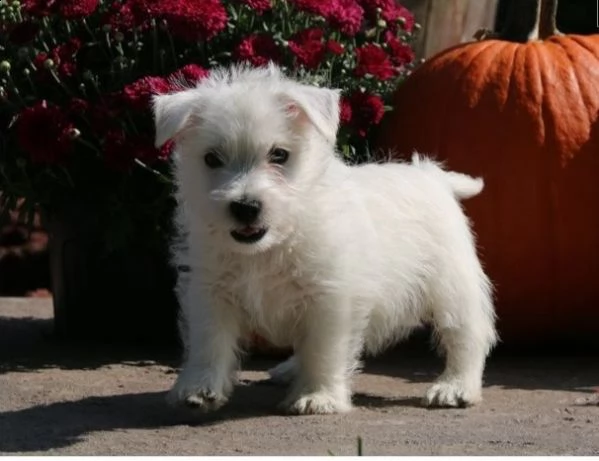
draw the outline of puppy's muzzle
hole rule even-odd
[[[231,202],[229,206],[230,213],[241,226],[231,231],[231,236],[238,242],[246,244],[250,244],[258,242],[267,232],[266,228],[256,224],[259,219],[262,208],[261,202],[254,200],[249,200],[244,198],[242,200]]]
[[[257,220],[260,214],[262,207],[261,201],[253,200],[241,199],[243,200],[231,202],[229,208],[231,214],[240,224],[249,225],[247,226],[254,224]]]

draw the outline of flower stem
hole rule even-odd
[[[102,156],[102,152],[99,150],[97,146],[86,141],[81,137],[78,137],[76,141],[87,147],[100,157]]]
[[[169,30],[167,30],[167,34],[170,47],[173,58],[173,61],[176,67],[178,67],[178,60],[173,38]]]
[[[7,81],[11,84],[11,88],[13,92],[17,97],[20,103],[24,106],[26,106],[26,102],[25,101],[22,97],[18,88],[11,75],[9,73],[7,76]]]
[[[65,92],[68,96],[74,96],[74,95],[70,90],[61,80],[55,71],[56,70],[50,69],[49,71],[51,75],[55,81]]]
[[[152,48],[153,68],[153,72],[156,73],[158,64],[158,40],[156,24],[155,20],[152,20]]]
[[[145,163],[140,160],[136,158],[134,160],[136,164],[145,170],[158,177],[159,179],[168,184],[173,184],[172,180],[167,177],[160,172],[152,168]]]

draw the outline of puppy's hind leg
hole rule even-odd
[[[297,375],[297,360],[295,356],[291,356],[291,357],[272,368],[267,371],[270,377],[270,381],[276,384],[285,385],[290,384],[294,380]]]
[[[292,356],[267,371],[270,377],[270,382],[279,385],[289,385],[297,378],[299,365],[296,355],[292,355]],[[351,353],[349,357],[353,357],[353,361],[350,361],[350,365],[348,366],[348,370],[353,371],[357,371],[362,367],[359,358],[362,348],[362,342],[360,337],[356,334],[352,339],[350,349]]]
[[[475,282],[462,278],[459,285],[440,287],[433,308],[433,320],[440,347],[445,354],[446,362],[444,372],[426,394],[423,402],[426,406],[441,407],[464,407],[476,404],[482,399],[482,378],[486,357],[496,341],[493,310],[489,282],[481,271]]]

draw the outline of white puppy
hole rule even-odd
[[[178,187],[180,240],[175,245],[175,262],[190,269],[180,274],[178,291],[182,312],[181,331],[186,350],[183,368],[169,396],[171,401],[207,410],[219,408],[231,394],[238,362],[239,342],[253,330],[278,346],[293,346],[296,355],[270,372],[276,380],[293,382],[284,406],[289,411],[300,414],[345,412],[351,408],[350,376],[357,370],[361,353],[376,353],[402,339],[422,324],[431,324],[446,358],[445,371],[424,397],[426,406],[465,406],[480,400],[485,359],[496,339],[490,283],[479,263],[469,225],[458,200],[476,195],[483,189],[482,180],[444,171],[433,162],[416,156],[411,164],[348,166],[336,155],[334,147],[339,121],[339,91],[300,84],[283,76],[275,66],[258,69],[239,67],[216,70],[194,88],[154,98],[157,144],[176,139],[175,175]]]

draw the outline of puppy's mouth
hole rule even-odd
[[[231,235],[237,242],[249,244],[255,243],[262,239],[267,232],[267,228],[264,228],[252,226],[245,226],[245,227],[232,230]]]

